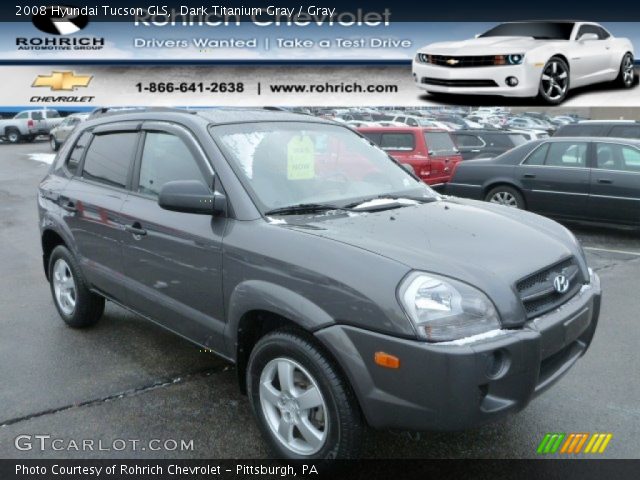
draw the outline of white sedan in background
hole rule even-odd
[[[603,82],[614,81],[621,88],[630,88],[635,84],[634,53],[632,42],[625,38],[615,38],[605,29],[596,23],[563,21],[555,22],[533,21],[502,23],[471,40],[433,43],[419,50],[413,62],[413,75],[418,87],[435,94],[496,95],[514,97],[538,97],[547,104],[559,104],[565,99],[570,88]]]

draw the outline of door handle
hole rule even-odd
[[[59,199],[59,203],[61,207],[62,208],[68,212],[74,213],[77,212],[77,208],[75,202],[72,201],[66,198],[61,198]]]
[[[598,178],[597,183],[602,184],[613,184],[613,181],[608,179],[599,179]]]
[[[143,236],[147,234],[147,230],[142,228],[141,224],[139,222],[135,222],[134,224],[125,226],[125,230],[135,236]]]
[[[536,178],[536,175],[534,174],[525,174],[524,173],[523,178],[532,179]]]

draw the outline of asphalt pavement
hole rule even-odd
[[[0,458],[261,458],[267,456],[245,397],[238,392],[235,369],[211,354],[110,303],[97,327],[81,331],[67,328],[55,311],[43,271],[37,220],[36,187],[47,171],[50,152],[47,142],[16,145],[0,144],[0,397]],[[600,324],[590,351],[557,385],[535,400],[525,410],[493,424],[460,433],[437,433],[371,432],[364,451],[366,457],[464,458],[536,458],[536,447],[546,432],[611,432],[614,436],[603,456],[610,458],[640,458],[640,292],[640,234],[608,229],[572,227],[585,247],[591,264],[601,277],[604,295]],[[61,450],[40,449],[34,435],[49,435]],[[94,450],[76,451],[73,445],[88,439],[94,440]],[[22,434],[21,448],[27,448],[26,438],[31,438],[32,449],[18,450],[14,440]],[[152,439],[156,448],[164,444],[171,451],[150,449]]]

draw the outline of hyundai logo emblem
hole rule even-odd
[[[564,275],[559,275],[555,277],[553,282],[554,288],[558,293],[563,294],[567,292],[570,286],[570,283],[568,278]]]

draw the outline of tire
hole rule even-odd
[[[320,350],[313,340],[291,329],[283,329],[268,334],[258,341],[251,353],[247,368],[247,391],[257,423],[273,457],[291,460],[321,460],[358,458],[364,433],[365,427],[356,397],[332,360]],[[314,408],[303,409],[304,405],[297,400],[302,397],[301,391],[306,392],[306,397],[311,398],[309,392],[316,391]],[[281,387],[280,376],[294,380],[286,383],[293,388]],[[276,433],[283,427],[283,434]]]
[[[490,190],[485,197],[485,201],[519,209],[525,209],[526,207],[524,199],[521,193],[515,188],[509,186],[501,185]]]
[[[19,130],[13,128],[9,129],[8,129],[4,132],[8,142],[12,144],[16,144],[20,142],[22,139],[22,135],[21,135]]]
[[[53,135],[51,136],[50,137],[50,144],[52,151],[56,152],[60,148],[60,144],[57,141]]]
[[[98,322],[104,311],[105,302],[104,298],[90,291],[73,255],[64,245],[56,246],[50,256],[48,268],[51,294],[58,312],[65,323],[69,326],[75,328],[82,328],[91,326]]]
[[[538,97],[542,103],[550,105],[557,105],[561,103],[565,100],[570,88],[570,72],[569,67],[565,61],[558,57],[553,57],[545,64],[541,75],[538,92]]]
[[[614,82],[617,87],[629,89],[633,87],[635,83],[635,70],[634,59],[633,54],[629,52],[624,55],[621,61],[620,68],[618,76]]]

